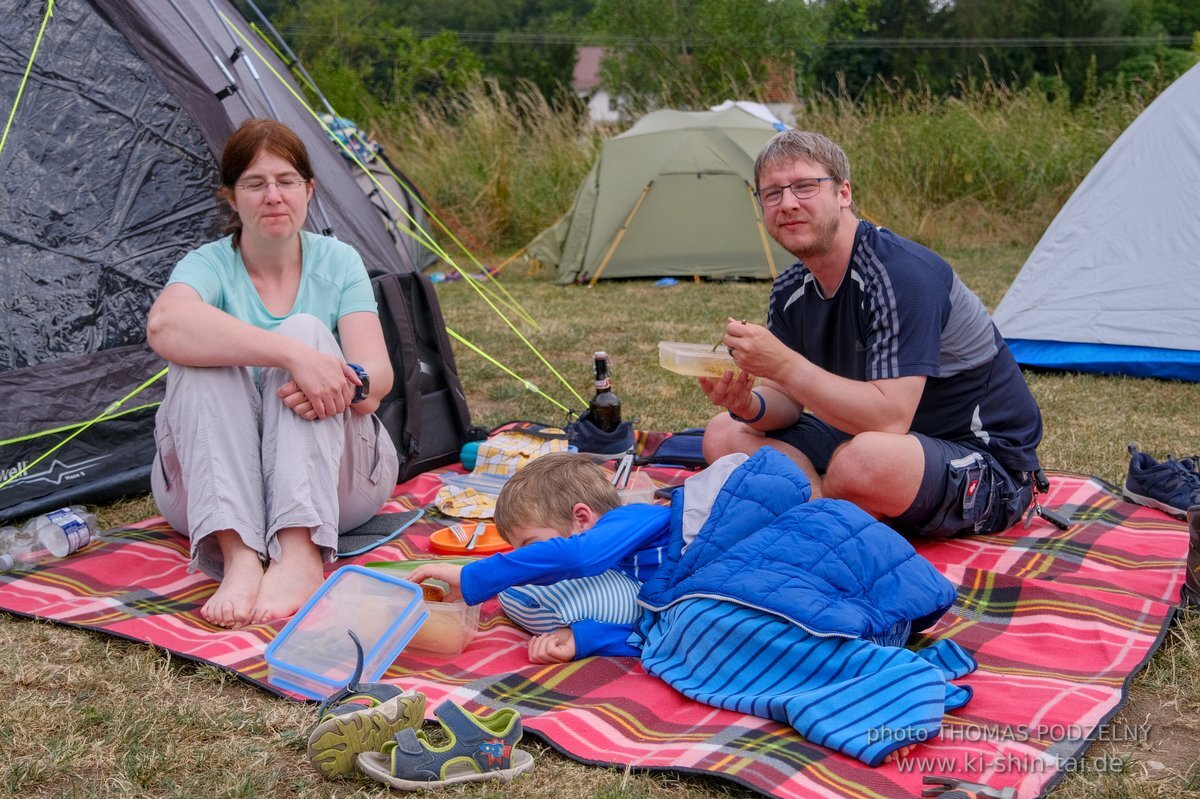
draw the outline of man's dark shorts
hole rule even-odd
[[[888,523],[901,532],[936,537],[995,532],[1006,529],[1016,523],[1032,502],[1031,478],[1027,473],[1009,474],[986,450],[961,442],[952,442],[911,433],[923,445],[925,469],[917,495],[909,510]],[[787,443],[803,452],[812,462],[818,473],[824,474],[836,448],[852,437],[805,413],[794,427],[767,432],[767,436]]]

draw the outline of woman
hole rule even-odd
[[[190,536],[192,565],[221,582],[200,613],[211,623],[230,628],[291,616],[323,581],[323,563],[335,557],[338,532],[369,520],[394,489],[399,466],[394,445],[373,412],[392,386],[393,374],[368,276],[360,256],[346,244],[302,230],[315,185],[305,146],[292,130],[274,120],[249,119],[231,136],[222,153],[220,196],[234,211],[225,236],[185,255],[149,312],[146,337],[154,350],[171,364],[165,397],[156,418],[157,455],[152,473],[152,489],[159,509],[172,526]]]

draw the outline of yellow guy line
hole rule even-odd
[[[583,406],[588,403],[576,390],[546,359],[540,352],[500,310],[492,300],[480,287],[480,282],[471,278],[422,230],[421,232],[437,253],[467,277],[467,282],[556,378],[560,380]],[[223,12],[219,12],[223,21],[292,95],[300,105],[305,110],[328,132],[329,129],[301,95],[286,81],[245,35],[228,18]],[[370,173],[351,150],[334,137],[338,144],[360,168]],[[391,199],[391,194],[372,177],[372,181]],[[404,211],[412,222],[412,217]]]
[[[569,414],[570,409],[545,393],[533,383],[521,377],[488,354],[467,340],[447,325],[446,329],[449,335],[519,382],[528,390],[539,395],[558,408]]]
[[[48,23],[53,14],[53,0],[48,0],[45,13],[38,34],[36,38],[24,73],[20,83],[2,135],[0,135],[0,155],[2,153],[19,104],[41,42]]]
[[[749,183],[745,183],[746,187],[749,193],[752,207],[761,241],[763,245],[772,281],[777,277],[775,263],[764,228],[764,224],[760,206]]]
[[[165,367],[155,375],[145,381],[135,389],[103,410],[100,414],[89,421],[79,426],[77,430],[47,451],[11,475],[0,484],[0,490],[16,479],[22,476],[34,466],[42,461],[64,446],[73,439],[95,424],[107,420],[116,416],[115,411],[127,401],[140,393],[167,374],[169,368]]]
[[[8,446],[14,444],[32,440],[46,436],[70,431],[85,426],[88,422],[77,422],[24,435],[18,436],[4,440],[0,440],[0,447]],[[153,402],[127,409],[118,413],[105,415],[100,421],[106,421],[135,413],[139,411],[159,406],[161,402]]]

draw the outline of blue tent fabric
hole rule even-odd
[[[1038,242],[992,316],[1019,364],[1033,367],[1200,382],[1200,281],[1195,280],[1200,262],[1200,216],[1196,212],[1196,177],[1200,172],[1200,65],[1196,65],[1170,85],[1128,126],[1077,187]]]
[[[1015,359],[1021,364],[1033,368],[1179,380],[1200,383],[1200,352],[1159,348],[1018,339],[1008,339],[1007,343]]]

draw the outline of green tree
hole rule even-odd
[[[945,8],[934,8],[928,0],[833,0],[830,4],[831,19],[829,33],[830,44],[820,52],[812,70],[814,88],[829,92],[847,91],[851,96],[858,96],[871,87],[874,80],[915,77],[939,93],[948,89],[950,81],[949,69],[952,59],[945,48],[904,46],[904,40],[936,39],[942,36],[949,15]]]
[[[396,0],[397,18],[425,34],[435,31],[454,31],[480,58],[485,73],[511,92],[526,81],[536,86],[547,99],[557,99],[570,93],[570,82],[576,56],[576,42],[582,23],[593,6],[593,0],[494,0],[485,4],[474,0]]]
[[[613,96],[621,97],[630,112],[637,113],[654,106],[698,108],[728,99],[765,99],[762,91],[772,77],[790,80],[799,67],[807,65],[825,37],[828,18],[823,5],[802,0],[670,0],[597,0],[591,19],[592,30],[611,43],[612,51],[602,63],[602,81]]]
[[[453,32],[421,37],[412,29],[398,24],[394,7],[376,0],[300,0],[277,11],[271,20],[338,113],[363,122],[379,115],[384,105],[400,109],[427,98],[446,99],[459,95],[480,81],[482,64],[477,55],[461,43]]]

